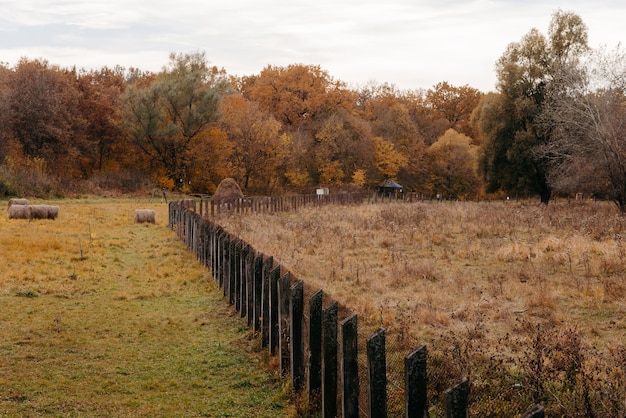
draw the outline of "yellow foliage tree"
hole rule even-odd
[[[381,137],[374,137],[373,139],[375,147],[376,165],[376,169],[379,175],[384,178],[396,178],[400,168],[406,165],[408,160],[406,156],[398,151],[392,143]]]
[[[426,150],[430,161],[430,174],[428,188],[434,192],[441,193],[459,198],[466,197],[472,197],[478,194],[480,187],[480,183],[477,173],[478,147],[471,145],[471,138],[452,129],[450,129]]]
[[[352,184],[358,188],[362,188],[366,183],[367,178],[365,170],[361,169],[358,169],[353,173],[352,178]]]

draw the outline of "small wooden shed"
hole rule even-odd
[[[387,179],[384,183],[379,186],[379,193],[384,197],[388,197],[390,198],[395,197],[396,199],[402,195],[403,191],[403,187],[391,179]]]

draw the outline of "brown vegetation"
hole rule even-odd
[[[624,395],[619,380],[626,373],[623,342],[626,284],[624,280],[626,257],[624,219],[610,203],[558,203],[549,207],[526,202],[458,203],[398,203],[353,207],[335,207],[276,215],[220,218],[219,222],[263,252],[271,256],[312,287],[320,287],[358,313],[361,323],[386,327],[391,341],[405,353],[423,342],[429,346],[432,392],[444,388],[454,377],[469,376],[472,383],[473,411],[479,414],[499,409],[520,412],[534,402],[545,403],[551,415],[586,416],[593,409],[599,417],[624,413],[621,403],[610,403]]]

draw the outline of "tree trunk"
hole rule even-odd
[[[547,189],[541,191],[540,194],[541,203],[545,205],[548,205],[549,202],[551,197],[551,191],[549,188],[545,188]]]

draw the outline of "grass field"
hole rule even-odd
[[[544,403],[550,416],[624,416],[624,379],[626,375],[626,350],[623,342],[626,331],[626,221],[614,205],[606,202],[557,202],[546,207],[532,202],[497,202],[393,203],[303,210],[293,213],[222,217],[217,222],[273,258],[313,288],[320,288],[359,314],[361,325],[387,328],[388,346],[405,353],[423,342],[429,347],[431,396],[441,398],[442,391],[466,375],[472,383],[472,412],[478,416],[513,416],[535,403]]]
[[[253,349],[257,344],[241,321],[225,303],[208,272],[197,264],[193,257],[167,228],[167,205],[135,200],[84,200],[48,202],[60,206],[60,217],[55,221],[8,220],[6,216],[0,217],[0,353],[0,416],[119,417],[267,417],[290,416],[287,389],[267,370],[261,355]],[[134,224],[134,209],[149,208],[157,211],[157,224]]]

